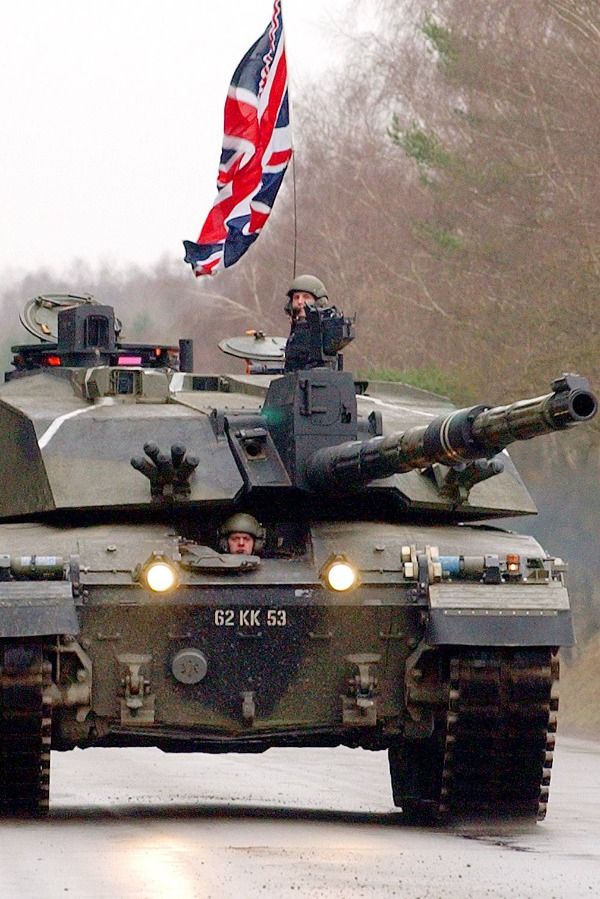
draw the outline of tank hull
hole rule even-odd
[[[168,752],[261,752],[272,746],[350,746],[389,751],[395,802],[406,810],[435,816],[513,811],[531,817],[543,815],[551,752],[557,673],[554,661],[557,645],[571,642],[570,615],[563,585],[549,578],[516,584],[461,580],[431,581],[424,568],[413,576],[403,560],[409,547],[423,549],[420,559],[457,558],[466,546],[474,558],[521,556],[532,565],[546,556],[533,538],[486,527],[416,526],[405,522],[307,522],[303,553],[292,558],[266,557],[255,570],[235,574],[182,570],[180,583],[167,595],[154,594],[134,573],[150,553],[172,554],[177,538],[157,524],[118,524],[65,529],[42,524],[1,526],[0,537],[6,550],[33,554],[51,546],[65,555],[78,551],[80,570],[78,589],[52,593],[56,581],[22,581],[19,596],[0,586],[5,615],[1,642],[6,654],[30,645],[43,653],[48,675],[39,690],[40,714],[52,704],[51,746],[60,750],[91,746],[157,746]],[[526,808],[492,789],[489,772],[481,771],[475,797],[463,786],[451,800],[446,783],[459,783],[449,747],[459,744],[463,768],[481,740],[481,726],[474,727],[473,690],[484,690],[494,731],[485,736],[497,758],[499,738],[514,731],[514,704],[503,707],[507,681],[520,707],[519,745],[530,747],[525,788]],[[322,575],[328,559],[341,553],[350,558],[360,571],[360,584],[344,594],[328,589]],[[503,759],[505,786],[515,782],[513,737]],[[4,671],[3,691],[13,691],[20,681]],[[30,614],[35,603],[44,607],[46,618]],[[23,669],[22,690],[31,673]]]

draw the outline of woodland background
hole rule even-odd
[[[196,283],[184,263],[164,257],[151,270],[94,268],[77,259],[67,272],[38,271],[1,282],[0,309],[5,326],[0,355],[7,364],[11,344],[23,341],[16,314],[23,301],[42,292],[89,292],[115,306],[124,322],[126,339],[171,340],[183,336],[196,338],[196,369],[232,368],[215,348],[217,339],[253,326],[280,335],[288,328],[281,309],[294,266],[294,217],[297,231],[297,271],[317,273],[328,285],[330,298],[347,313],[357,315],[358,338],[347,354],[347,365],[375,377],[390,376],[441,391],[460,404],[475,401],[500,403],[548,392],[552,379],[564,371],[580,371],[600,391],[600,178],[600,5],[594,0],[355,0],[351,18],[335,23],[333,38],[344,53],[327,78],[292,99],[296,158],[263,236],[235,269]],[[582,731],[600,730],[600,424],[518,447],[512,452],[539,507],[540,516],[508,524],[535,534],[547,548],[570,561],[568,583],[575,603],[578,647],[567,655],[563,722]],[[371,13],[372,29],[356,32],[355,13]]]

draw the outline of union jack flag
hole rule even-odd
[[[244,56],[234,73],[225,104],[223,145],[217,182],[217,196],[196,243],[184,240],[185,262],[191,264],[196,276],[206,275],[231,266],[245,253],[258,236],[268,218],[292,154],[285,52],[281,0],[275,0],[271,22],[263,34]]]

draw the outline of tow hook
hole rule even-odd
[[[347,655],[345,660],[357,669],[348,682],[348,694],[342,697],[342,709],[343,723],[354,726],[374,726],[377,722],[377,703],[376,696],[377,688],[376,667],[382,657],[378,654],[362,654]]]

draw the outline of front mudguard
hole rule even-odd
[[[553,582],[534,584],[498,584],[466,583],[456,581],[452,583],[431,584],[429,588],[429,611],[425,639],[429,645],[493,646],[505,647],[520,646],[572,646],[575,642],[572,618],[567,591],[561,583]]]
[[[13,581],[0,583],[0,638],[15,638],[57,635],[77,635],[79,631],[79,624],[74,601],[72,585],[70,581]]]

